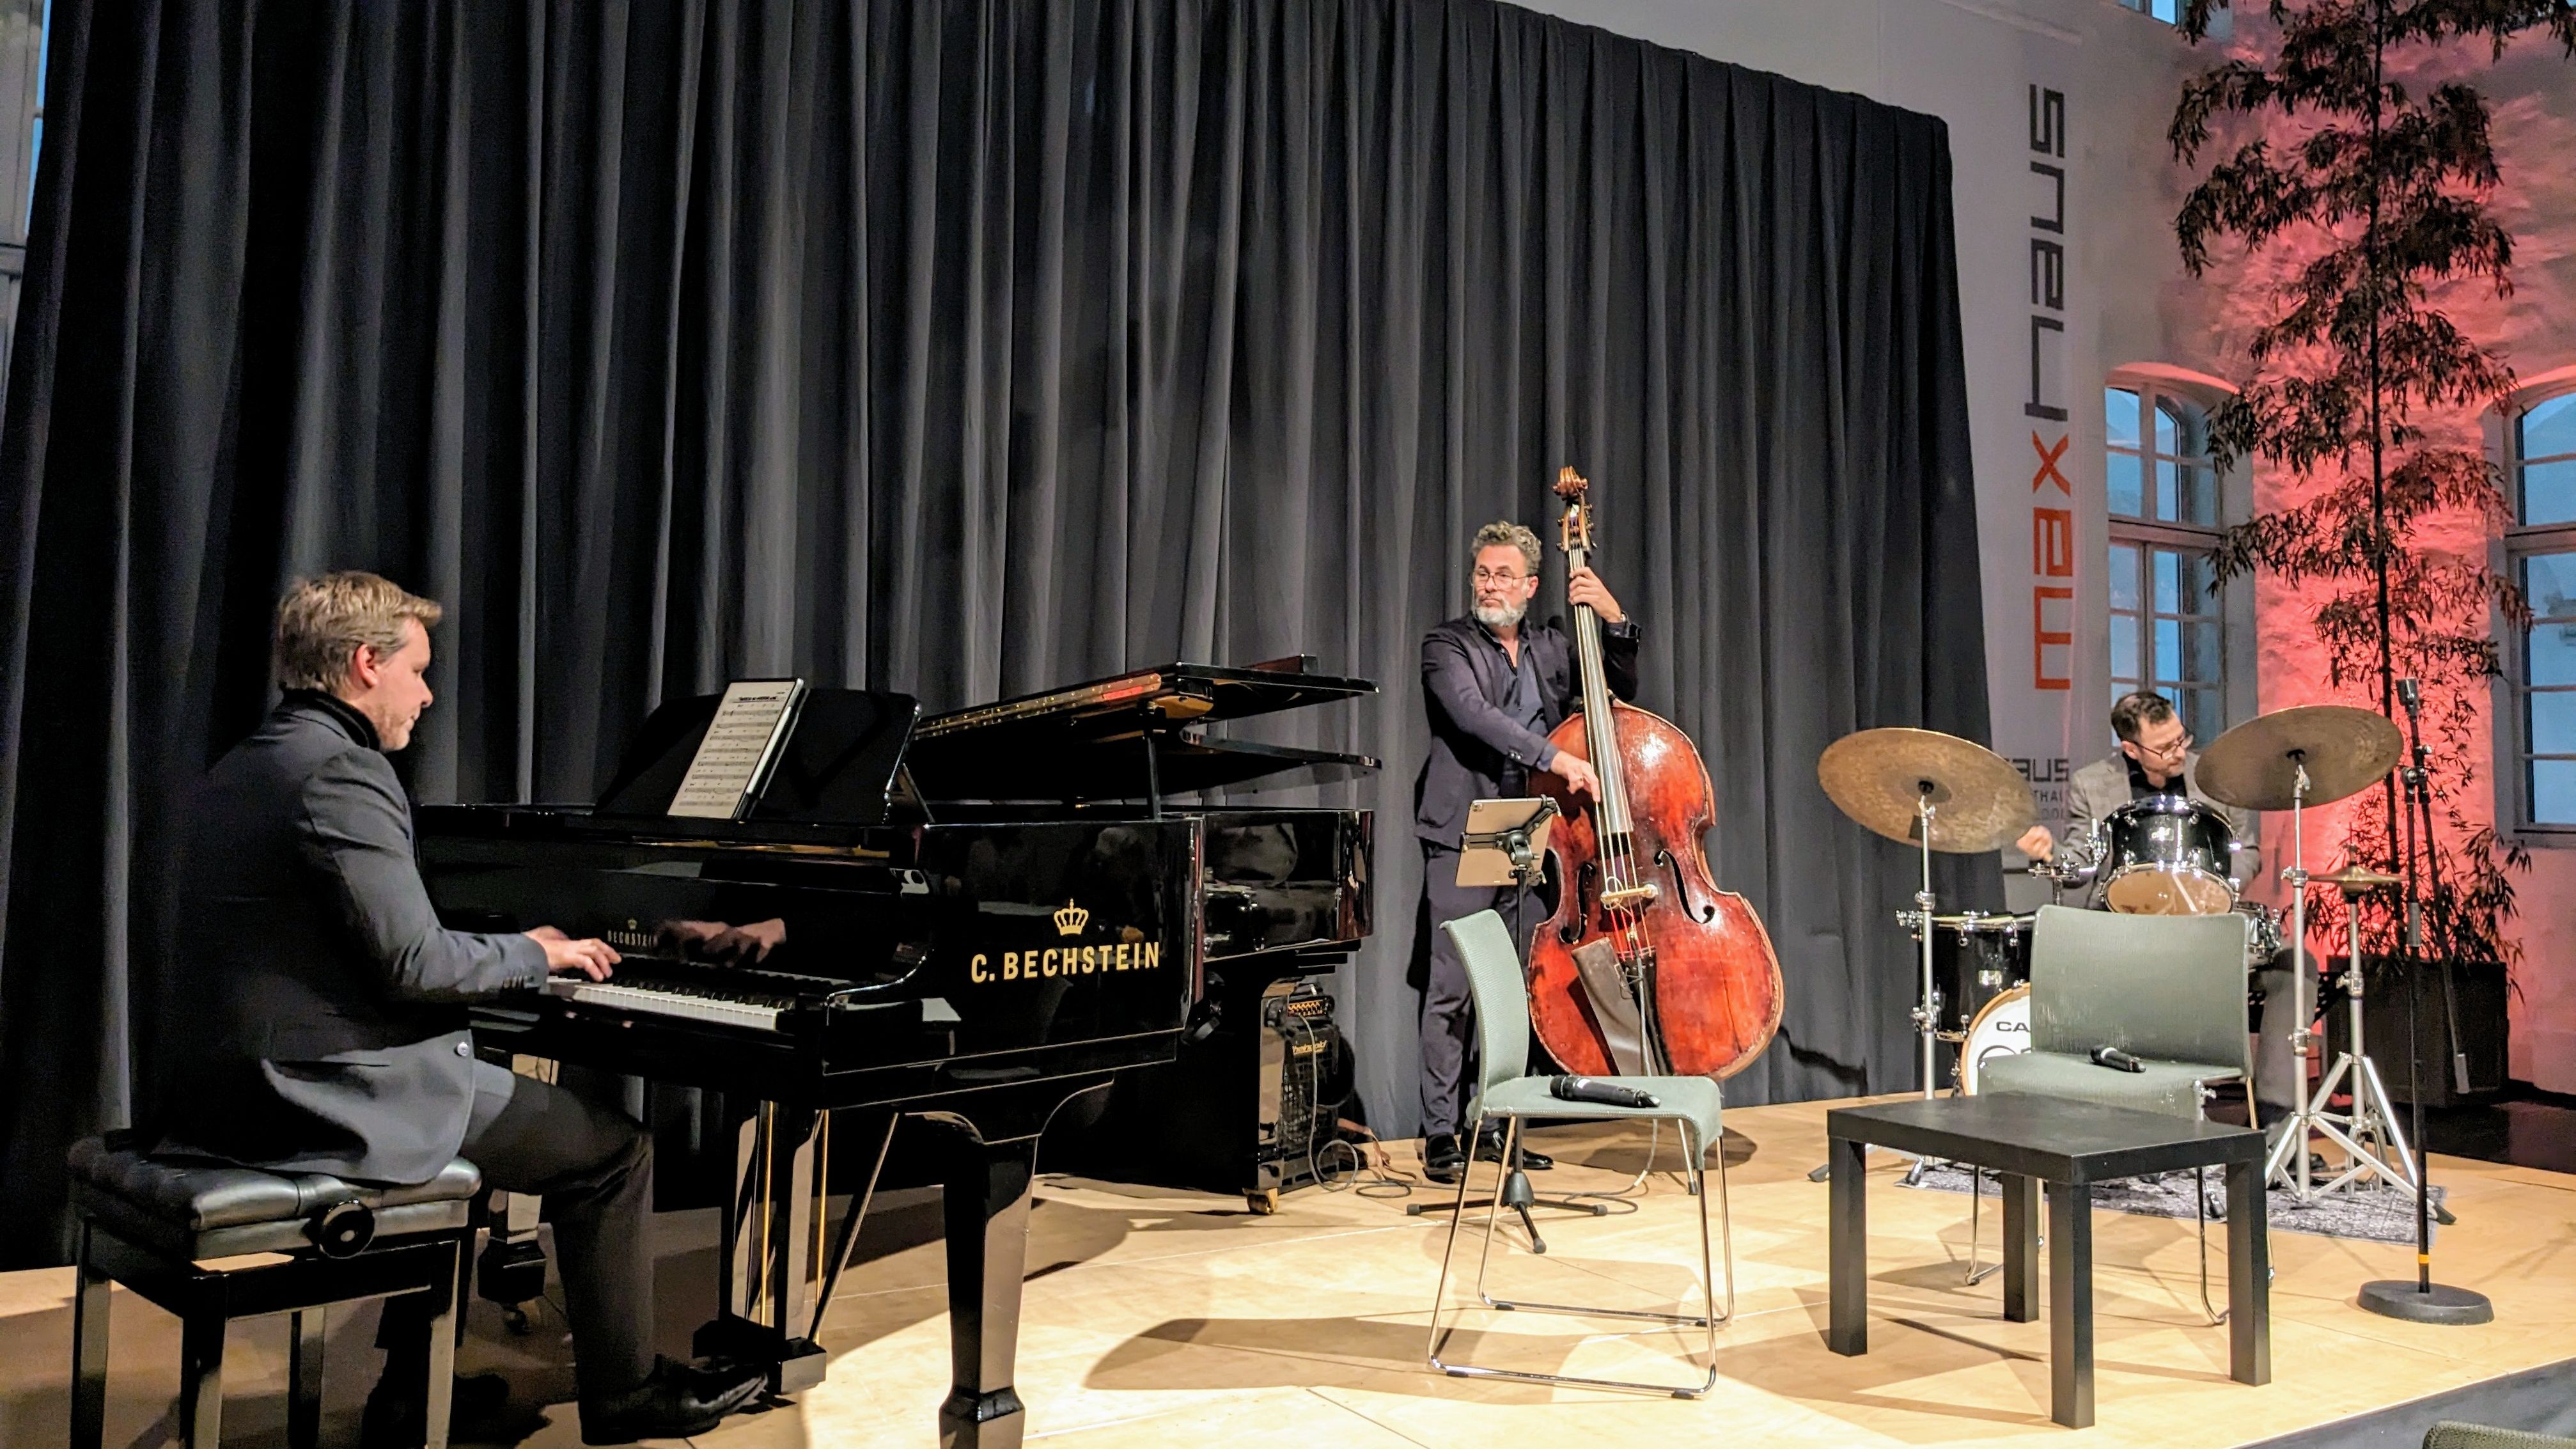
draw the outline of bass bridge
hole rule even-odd
[[[1660,896],[1659,887],[1650,881],[1631,886],[1605,889],[1599,894],[1598,901],[1602,908],[1609,911],[1642,910],[1657,901]]]

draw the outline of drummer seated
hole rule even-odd
[[[2143,689],[2120,697],[2109,714],[2118,745],[2115,754],[2075,770],[2066,792],[2069,844],[2098,842],[2112,816],[2141,800],[2178,797],[2222,819],[2234,843],[2232,877],[2240,885],[2258,880],[2261,866],[2254,813],[2217,802],[2199,788],[2194,741],[2168,698]],[[2254,1056],[2256,1117],[2266,1127],[2283,1119],[2294,1108],[2299,1066],[2290,1044],[2294,1006],[2286,954],[2248,962],[2262,1003]],[[2052,859],[2059,843],[2047,827],[2035,825],[2015,843],[2034,862]],[[2092,906],[2117,909],[2122,903],[2104,899],[2098,887]],[[2231,889],[2228,902],[2206,899],[2200,905],[2235,905]],[[2106,873],[2119,863],[2099,862]]]
[[[2193,739],[2169,701],[2157,692],[2141,690],[2123,696],[2112,709],[2109,719],[2118,742],[2116,753],[2074,771],[2065,796],[2070,842],[2093,839],[2113,812],[2141,799],[2180,796],[2213,812],[2224,821],[2234,843],[2234,878],[2240,882],[2253,880],[2261,868],[2253,813],[2221,804],[2203,793],[2195,780],[2198,761]],[[2049,860],[2057,851],[2056,837],[2046,826],[2034,825],[2015,843],[2033,861]]]

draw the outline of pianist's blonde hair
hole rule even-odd
[[[385,656],[399,651],[406,642],[405,620],[418,619],[424,628],[435,626],[444,611],[439,603],[410,593],[381,576],[359,571],[338,571],[296,583],[282,598],[277,609],[272,656],[273,675],[280,688],[331,691],[345,677],[354,650],[369,645]]]

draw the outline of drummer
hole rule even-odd
[[[2233,867],[2238,880],[2252,880],[2260,867],[2252,813],[2215,802],[2201,792],[2192,778],[2198,757],[2191,747],[2194,742],[2170,702],[2158,692],[2142,690],[2125,695],[2111,708],[2110,721],[2118,742],[2117,753],[2076,770],[2070,779],[2065,798],[2071,840],[2089,838],[2104,817],[2137,799],[2181,794],[2214,810],[2225,819],[2237,843]],[[2055,852],[2056,838],[2047,827],[2035,824],[2015,843],[2031,860],[2045,860]]]
[[[2087,840],[2110,813],[2138,799],[2181,793],[2223,816],[2236,842],[2232,868],[2237,880],[2251,882],[2260,870],[2252,812],[2218,803],[2200,792],[2194,778],[2198,758],[2191,737],[2169,700],[2154,691],[2131,691],[2116,702],[2109,715],[2119,752],[2073,772],[2066,795],[2070,839]],[[2289,1047],[2294,1000],[2286,951],[2254,976],[2263,999],[2262,1018],[2256,1032],[2255,1091],[2258,1120],[2268,1128],[2294,1108],[2296,1059]],[[2047,827],[2034,824],[2015,844],[2032,861],[2048,860],[2056,849],[2056,837]]]

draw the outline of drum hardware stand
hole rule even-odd
[[[2363,1043],[2364,985],[2359,926],[2360,890],[2347,888],[2348,962],[2342,981],[2347,994],[2348,1026],[2347,1049],[2340,1053],[2315,1090],[2312,1111],[2324,1132],[2348,1153],[2348,1165],[2339,1176],[2315,1190],[2320,1196],[2372,1176],[2421,1195],[2404,1134],[2398,1130],[2395,1108]],[[2349,1111],[2338,1116],[2327,1109],[2333,1094],[2348,1072],[2351,1078]],[[2331,1124],[2339,1120],[2345,1130],[2339,1133]]]
[[[2307,1093],[2307,1073],[2315,1048],[2311,1006],[2312,972],[2306,948],[2305,905],[2308,874],[2304,867],[2303,806],[2310,784],[2303,751],[2291,751],[2295,777],[2292,800],[2294,862],[2281,873],[2292,892],[2292,1029],[2289,1035],[2298,1079],[2292,1112],[2283,1120],[2282,1136],[2268,1154],[2265,1169],[2266,1181],[2279,1180],[2301,1205],[2313,1204],[2316,1195],[2310,1177],[2308,1137],[2317,1124],[2317,1108],[2324,1100]]]
[[[1916,838],[1920,847],[1920,886],[1913,899],[1920,919],[1919,1001],[1908,1015],[1918,1031],[1921,1050],[1920,1095],[1927,1102],[1935,1096],[1938,1014],[1935,979],[1933,915],[1937,899],[1932,884],[1932,824],[1937,808],[1931,803],[1935,785],[1928,780],[1918,782]],[[1930,1158],[1915,1155],[1901,1183],[1912,1188],[1934,1164]],[[1810,1182],[1824,1182],[1830,1174],[1830,1164],[1818,1166],[1808,1174]],[[1869,1146],[1863,1152],[1886,1149]]]
[[[2420,1185],[2427,1182],[2423,1127],[2422,1054],[2418,1031],[2424,958],[2419,895],[2416,889],[2416,853],[2420,841],[2431,888],[2439,892],[2439,872],[2429,790],[2429,756],[2420,734],[2420,689],[2416,678],[2399,680],[2396,692],[2407,712],[2411,747],[2409,765],[2401,770],[2406,818],[2404,866],[2405,930],[2400,951],[2409,982],[2408,1036],[2409,1078],[2415,1142],[2415,1181]],[[2493,1321],[2493,1301],[2475,1290],[2433,1282],[2430,1270],[2430,1197],[2420,1186],[2416,1194],[2417,1274],[2413,1280],[2375,1280],[2364,1283],[2358,1293],[2359,1306],[2385,1316],[2412,1322],[2469,1325]],[[2399,839],[2392,820],[2392,844]],[[2446,932],[2445,948],[2455,944]]]

